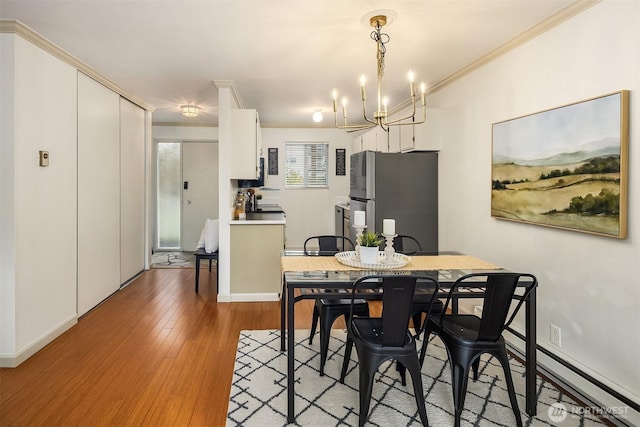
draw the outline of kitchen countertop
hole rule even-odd
[[[265,213],[269,213],[273,212],[278,213],[284,213],[284,211],[280,205],[276,204],[263,204],[259,203],[256,210],[251,212]]]
[[[275,210],[263,210],[248,212],[246,214],[246,219],[242,220],[234,220],[230,221],[230,225],[253,225],[286,224],[286,216],[283,210],[279,206],[276,208],[272,208]]]
[[[336,203],[335,205],[339,207],[342,207],[343,209],[350,210],[350,205],[347,203]]]

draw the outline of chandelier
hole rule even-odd
[[[419,124],[425,122],[426,118],[426,104],[425,93],[426,87],[423,82],[420,87],[420,102],[422,109],[422,118],[416,121],[416,94],[414,76],[412,72],[409,72],[409,76],[411,103],[411,114],[393,120],[389,120],[388,113],[388,102],[387,98],[382,96],[382,80],[384,76],[386,45],[390,40],[389,34],[381,32],[382,27],[387,23],[387,16],[383,15],[377,15],[370,18],[370,25],[375,28],[371,33],[371,38],[377,43],[377,109],[373,114],[373,119],[369,118],[366,111],[366,98],[365,89],[366,79],[363,74],[360,79],[360,88],[362,104],[362,111],[365,122],[358,124],[348,124],[347,117],[346,98],[342,97],[342,111],[343,123],[339,123],[338,118],[337,98],[338,94],[336,90],[333,91],[333,108],[336,127],[351,132],[364,130],[379,126],[387,133],[390,126]]]

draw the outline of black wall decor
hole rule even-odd
[[[346,175],[346,150],[344,149],[338,149],[340,148],[336,149],[336,175],[338,176],[342,176]]]
[[[278,148],[268,148],[268,174],[271,175],[278,175]]]

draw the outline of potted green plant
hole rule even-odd
[[[382,243],[383,239],[375,232],[364,232],[358,240],[360,247],[360,262],[368,264],[373,264],[377,263],[378,259],[378,246]]]

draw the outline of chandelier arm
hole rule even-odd
[[[378,123],[368,118],[366,112],[366,103],[364,99],[362,102],[363,117],[365,121],[374,125],[378,125],[376,124]],[[363,124],[363,126],[369,126],[364,124]]]
[[[402,118],[391,121],[386,123],[387,126],[409,125],[421,124],[425,122],[426,120],[426,107],[422,107],[422,119],[419,121],[406,122],[402,122],[402,121],[410,119],[415,118],[415,113],[414,111],[414,115],[410,115]]]
[[[353,132],[363,130],[365,130],[373,127],[378,124],[374,122],[366,123],[368,124],[349,125],[347,125],[346,120],[344,125],[339,124],[337,120],[337,113],[334,113],[334,118],[335,126],[336,128],[345,130],[348,132]]]

